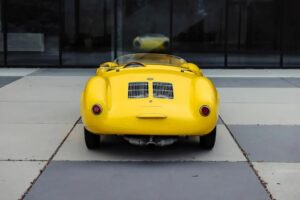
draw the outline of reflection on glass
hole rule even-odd
[[[137,36],[133,41],[133,47],[138,51],[155,52],[166,51],[168,50],[170,41],[168,37],[167,37],[162,34],[146,34],[142,36]]]
[[[153,0],[119,0],[117,7],[118,11],[117,18],[117,44],[118,56],[130,53],[141,52],[152,52],[169,53],[169,44],[170,40],[169,38],[170,6],[169,1]]]
[[[7,3],[7,17],[8,31],[7,35],[8,61],[8,65],[59,65],[59,0],[32,0],[28,1],[24,0],[9,0]]]
[[[229,47],[228,62],[228,66],[243,66],[250,67],[255,66],[266,67],[270,66],[275,67],[279,66],[280,60],[280,36],[279,38],[280,28],[279,24],[280,18],[278,1],[274,0],[229,0],[229,6],[228,37],[228,43]]]
[[[284,66],[291,67],[299,67],[300,65],[300,14],[299,9],[300,5],[300,1],[288,0],[284,0],[284,32]]]
[[[224,47],[225,13],[225,0],[190,0],[186,1],[178,0],[174,0],[173,11],[173,30],[172,28],[173,36],[173,53],[187,59],[200,65],[208,67],[213,66],[221,67],[224,66]]]
[[[86,1],[82,0],[66,0],[64,4],[64,36],[63,61],[63,65],[96,66],[105,61],[111,60],[111,32],[112,26],[111,22],[113,12],[112,11],[112,1],[108,0],[102,0],[94,1],[90,0]]]

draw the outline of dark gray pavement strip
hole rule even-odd
[[[224,87],[243,88],[291,88],[295,87],[295,86],[280,78],[247,78],[249,77],[241,78],[227,78],[211,77],[213,78],[209,78],[212,80],[216,87]]]
[[[239,144],[246,153],[251,161],[279,162],[300,162],[300,126],[278,125],[229,125],[228,127],[236,139]]]
[[[18,77],[14,76],[0,76],[0,88],[17,80],[21,78],[23,77],[16,76]]]
[[[45,170],[49,164],[50,164],[54,157],[57,153],[61,147],[70,135],[71,133],[74,129],[80,118],[79,117],[73,125],[73,127],[72,127],[64,138],[55,150],[51,156],[42,170],[40,170],[40,172],[38,176],[31,182],[31,184],[23,194],[21,198],[19,198],[23,200],[24,198],[31,189],[36,182]]]
[[[81,162],[53,161],[50,164],[24,199],[31,200],[61,200],[69,199],[76,200],[92,200],[96,199],[115,200],[122,200],[126,199],[135,200],[151,200],[155,199],[172,200],[193,200],[197,199],[214,200],[221,200],[225,199],[236,200],[251,200],[255,199],[264,200],[270,199],[255,175],[246,162],[180,162],[176,163],[140,162]]]
[[[89,68],[86,69],[82,68],[71,69],[67,68],[52,68],[50,69],[40,69],[36,71],[29,75],[30,76],[90,76],[95,75],[96,71],[96,68],[93,69]]]
[[[296,87],[300,87],[300,78],[282,78],[282,79],[295,86]]]

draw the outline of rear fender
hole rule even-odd
[[[92,106],[96,104],[100,105],[101,106],[103,111],[102,111],[101,115],[97,116],[97,118],[100,118],[107,114],[108,111],[110,106],[109,103],[107,96],[108,98],[108,86],[107,82],[103,77],[99,76],[95,76],[90,79],[89,79],[81,96],[80,110],[83,121],[85,125],[91,118],[95,118],[95,116],[92,112]]]
[[[195,86],[194,91],[194,98],[191,99],[191,103],[193,108],[198,108],[194,111],[199,113],[199,111],[200,107],[204,105],[209,106],[211,112],[210,116],[211,120],[216,122],[218,118],[219,104],[219,96],[217,91],[214,85],[208,78],[204,77],[198,77],[193,81],[195,81],[193,85]]]

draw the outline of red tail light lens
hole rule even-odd
[[[205,117],[209,115],[210,114],[210,110],[208,106],[202,106],[200,109],[200,114]]]
[[[98,115],[102,113],[102,109],[100,105],[94,105],[92,108],[92,112],[96,115]]]

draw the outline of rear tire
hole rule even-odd
[[[95,149],[99,148],[100,144],[100,136],[92,133],[85,128],[84,129],[85,143],[87,148],[92,150]]]
[[[209,134],[202,136],[200,136],[200,145],[202,149],[209,150],[213,149],[214,145],[215,145],[216,135],[216,128],[217,130],[216,126]]]

